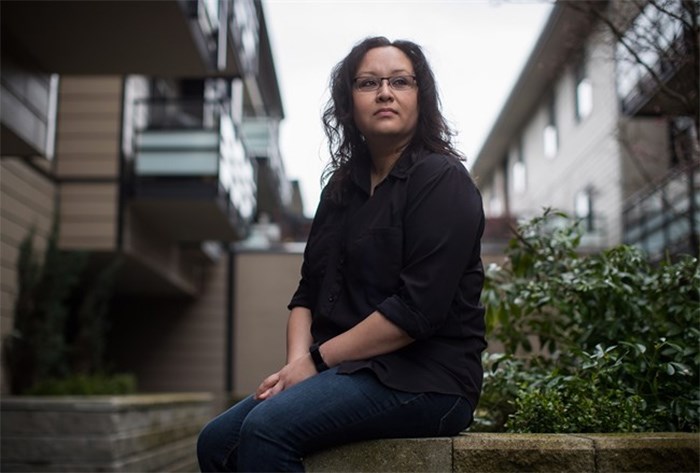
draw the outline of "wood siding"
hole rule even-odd
[[[115,361],[119,369],[136,373],[139,390],[143,392],[188,391],[213,392],[218,407],[222,409],[228,397],[225,391],[227,272],[228,260],[223,256],[216,264],[211,264],[202,268],[203,291],[196,299],[150,298],[129,297],[117,301],[113,334]]]
[[[25,160],[3,157],[0,166],[0,246],[0,338],[4,338],[12,329],[14,322],[14,308],[17,291],[17,272],[16,268],[20,245],[31,229],[35,229],[35,248],[40,251],[44,251],[53,220],[55,204],[55,186],[51,180],[30,166]],[[0,386],[0,392],[7,393],[7,385],[3,376]]]
[[[241,397],[251,394],[265,377],[280,369],[286,361],[286,329],[288,314],[287,306],[299,282],[302,253],[252,252],[241,252],[236,254],[235,272],[234,333],[234,397]]]
[[[56,175],[61,180],[60,197],[61,233],[59,243],[62,248],[99,251],[111,251],[116,249],[118,225],[118,192],[122,95],[122,79],[118,77],[62,77],[59,90],[58,121],[56,144]]]

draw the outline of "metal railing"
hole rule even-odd
[[[663,179],[653,187],[631,197],[623,207],[623,230],[625,243],[638,246],[645,250],[652,259],[657,259],[665,253],[686,252],[697,254],[699,248],[695,248],[700,230],[700,163],[696,160],[685,165],[676,167]]]

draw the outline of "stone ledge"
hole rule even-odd
[[[12,396],[4,397],[0,406],[1,411],[77,411],[81,412],[90,411],[106,411],[111,412],[127,410],[150,409],[160,406],[169,406],[185,404],[193,404],[210,403],[213,399],[211,393],[187,392],[181,393],[165,393],[104,396],[97,395],[93,396]]]
[[[467,433],[454,438],[405,439],[387,439],[364,442],[333,448],[311,456],[304,462],[308,472],[404,472],[514,472],[527,471],[550,472],[619,472],[623,471],[646,472],[700,472],[700,434],[686,433],[593,434],[515,434]]]
[[[196,471],[196,444],[198,431],[211,417],[211,395],[207,393],[175,393],[125,396],[27,397],[5,398],[0,401],[0,471],[65,472],[112,471],[134,472],[157,471]]]

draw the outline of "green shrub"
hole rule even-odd
[[[616,380],[624,368],[623,359],[617,356],[617,347],[604,350],[599,346],[594,354],[583,354],[588,359],[580,368],[569,370],[569,374],[560,374],[556,369],[544,375],[535,383],[520,390],[514,403],[514,412],[507,421],[508,430],[516,432],[543,432],[564,433],[587,432],[632,432],[648,430],[653,426],[653,421],[645,411],[645,402],[641,396],[619,389]]]
[[[507,249],[508,264],[503,267],[493,266],[488,269],[483,297],[489,336],[502,342],[508,355],[533,352],[532,339],[538,340],[541,354],[550,359],[548,368],[538,357],[536,363],[506,359],[501,363],[502,375],[486,372],[483,405],[499,412],[485,416],[495,422],[512,416],[509,429],[537,431],[575,431],[698,430],[700,399],[700,272],[697,259],[687,256],[673,263],[666,261],[656,266],[650,264],[639,249],[623,245],[595,254],[581,255],[576,252],[581,239],[576,223],[567,222],[565,214],[545,210],[543,215],[521,226]],[[531,371],[529,375],[517,375],[519,382],[505,389],[503,383],[516,376],[508,371],[516,369]],[[595,406],[595,416],[584,414],[586,406]]]
[[[48,237],[46,250],[40,258],[33,245],[34,231],[30,231],[21,244],[17,263],[18,287],[13,330],[5,339],[3,346],[8,364],[10,391],[15,394],[116,394],[134,391],[134,378],[125,375],[107,376],[106,345],[108,325],[109,306],[120,261],[116,259],[97,273],[87,273],[88,253],[65,251],[58,248],[58,226],[54,224]]]
[[[72,292],[77,286],[86,263],[86,255],[82,253],[70,253],[59,250],[57,243],[58,232],[55,224],[47,240],[47,246],[42,260],[39,259],[33,246],[34,230],[30,232],[20,245],[17,265],[18,289],[13,330],[5,340],[4,348],[9,367],[9,377],[11,393],[20,394],[42,379],[66,375],[69,369],[67,358],[68,347],[65,338],[65,324],[69,314],[66,303]]]
[[[83,374],[78,374],[56,379],[49,379],[40,381],[27,391],[26,394],[31,395],[48,395],[52,396],[61,395],[112,395],[131,394],[136,391],[136,380],[134,376],[130,374],[118,374],[114,375],[98,374],[89,375]]]

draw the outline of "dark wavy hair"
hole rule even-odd
[[[452,146],[453,133],[442,114],[440,100],[432,70],[420,46],[412,42],[404,40],[391,41],[384,37],[369,37],[354,46],[348,55],[333,68],[329,85],[331,96],[323,111],[322,120],[329,147],[330,159],[322,174],[322,183],[328,181],[331,200],[342,202],[345,188],[348,181],[353,160],[366,158],[370,155],[366,143],[354,121],[353,114],[353,80],[357,70],[366,53],[370,50],[379,47],[393,46],[401,50],[411,61],[418,86],[418,98],[419,114],[417,128],[411,141],[404,152],[414,153],[420,149],[451,156],[463,160],[464,156]]]

